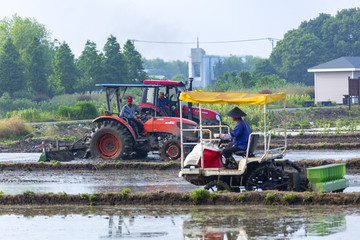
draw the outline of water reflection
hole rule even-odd
[[[0,206],[0,230],[3,239],[19,239],[26,234],[28,240],[49,237],[53,239],[75,239],[77,235],[83,239],[164,239],[183,239],[187,240],[208,239],[212,240],[255,239],[292,239],[325,237],[329,239],[350,238],[358,231],[358,224],[360,220],[360,210],[356,207],[351,208],[328,206],[299,207],[295,206],[275,206],[269,207],[256,205],[240,207],[224,207],[220,206],[210,207],[165,207],[157,206],[135,207],[128,206],[118,207],[63,207],[59,206],[47,207],[36,206],[26,207],[8,207]]]

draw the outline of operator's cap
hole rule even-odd
[[[247,114],[243,112],[240,108],[236,107],[234,107],[231,111],[226,114],[227,116],[232,117],[243,117],[247,116]]]
[[[128,96],[127,98],[127,102],[132,102],[132,100],[133,100],[131,96]]]
[[[164,96],[164,92],[159,92],[159,96]]]

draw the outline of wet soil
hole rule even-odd
[[[57,205],[62,204],[79,205],[186,205],[218,205],[222,206],[229,205],[310,205],[360,205],[360,193],[325,193],[303,192],[305,193],[291,192],[266,191],[260,192],[228,193],[215,193],[209,196],[194,198],[195,193],[187,193],[165,192],[159,191],[157,192],[135,193],[126,194],[107,192],[109,193],[83,194],[64,194],[32,193],[27,193],[12,195],[1,194],[0,201],[0,205]]]
[[[49,171],[64,170],[68,171],[75,170],[92,170],[96,171],[117,170],[125,170],[129,169],[140,170],[180,170],[181,165],[180,162],[146,162],[121,161],[117,162],[89,163],[64,163],[56,162],[52,163],[48,162],[22,163],[4,163],[0,164],[0,171],[6,170],[13,171],[19,170],[28,171]],[[360,172],[360,158],[355,159],[341,160],[324,159],[326,160],[310,160],[292,161],[305,168],[337,163],[345,163],[347,171],[354,172]]]

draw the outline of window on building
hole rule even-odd
[[[193,63],[193,72],[194,76],[192,77],[200,77],[200,63]]]

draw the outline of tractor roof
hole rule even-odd
[[[155,87],[159,87],[158,85],[152,84],[96,84],[97,87],[104,87],[111,88],[128,87],[140,87],[144,88]]]
[[[179,98],[181,100],[187,102],[211,104],[243,104],[247,105],[258,104],[265,104],[285,98],[285,93],[282,92],[274,94],[259,94],[239,93],[217,92],[206,92],[199,90],[193,90],[195,91],[182,92]]]
[[[143,84],[149,84],[166,85],[183,86],[186,85],[182,82],[175,81],[160,79],[155,79],[153,80],[145,80],[144,79]]]

